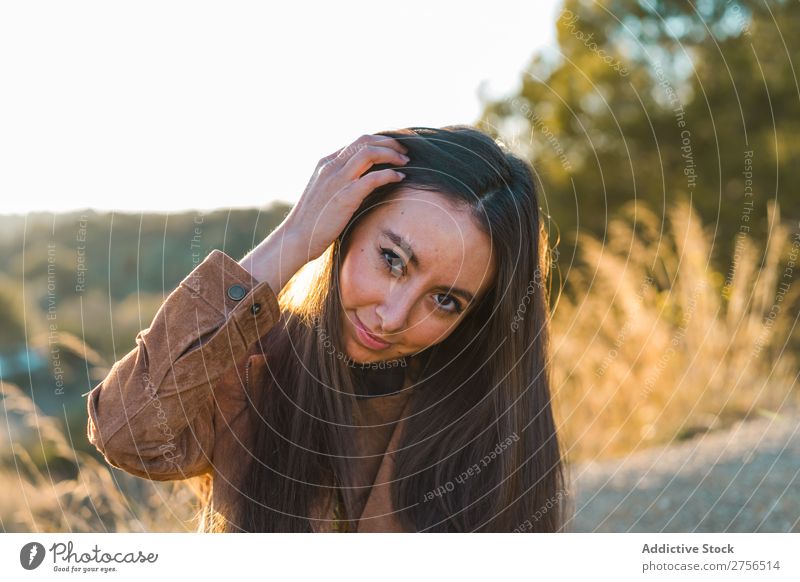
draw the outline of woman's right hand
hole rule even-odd
[[[314,173],[299,200],[281,225],[281,229],[293,239],[301,243],[309,261],[318,258],[340,234],[368,194],[380,186],[403,179],[403,175],[392,169],[380,170],[363,175],[373,164],[393,164],[402,166],[410,160],[404,155],[408,150],[396,139],[378,135],[363,135],[351,144],[320,160]]]

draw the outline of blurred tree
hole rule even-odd
[[[25,329],[22,309],[20,308],[21,302],[18,297],[15,297],[11,285],[5,281],[0,281],[0,355],[18,350],[25,335]],[[2,368],[0,368],[0,374],[2,374]],[[0,365],[2,365],[2,360],[0,360]]]
[[[543,191],[542,206],[559,227],[562,267],[572,259],[577,231],[586,229],[603,240],[610,213],[630,200],[644,200],[662,216],[671,201],[688,197],[712,230],[719,269],[724,272],[730,264],[737,233],[746,232],[759,241],[767,239],[767,200],[779,199],[784,218],[794,234],[800,214],[800,197],[793,191],[800,175],[800,164],[795,163],[800,145],[792,138],[800,129],[800,90],[793,62],[800,62],[800,41],[792,32],[800,27],[800,2],[780,0],[770,2],[654,0],[566,0],[557,20],[557,50],[536,54],[524,76],[520,92],[498,101],[487,101],[479,125],[534,162]]]

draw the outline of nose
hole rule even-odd
[[[408,314],[413,304],[414,299],[413,294],[411,289],[393,281],[384,297],[384,301],[375,308],[380,321],[382,333],[387,334],[397,333],[406,327],[408,319]],[[393,338],[387,338],[390,342]]]

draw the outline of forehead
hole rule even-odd
[[[494,268],[491,238],[479,228],[468,207],[457,205],[444,195],[430,191],[411,189],[403,189],[378,207],[370,215],[367,226],[370,232],[380,240],[390,242],[389,238],[381,233],[385,230],[390,230],[404,238],[420,263],[419,274],[431,278],[431,284],[459,287],[473,293],[477,299],[491,285],[494,277]],[[394,246],[405,252],[406,248]]]

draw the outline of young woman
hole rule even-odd
[[[547,286],[549,259],[531,167],[474,127],[459,125],[438,129],[417,127],[365,136],[321,160],[302,197],[279,227],[239,262],[215,249],[167,298],[149,327],[138,334],[136,348],[113,366],[108,376],[88,395],[89,438],[111,464],[142,477],[163,481],[198,476],[207,486],[200,531],[410,531],[423,532],[558,531],[563,523],[564,468],[550,402],[548,347],[549,328]]]

